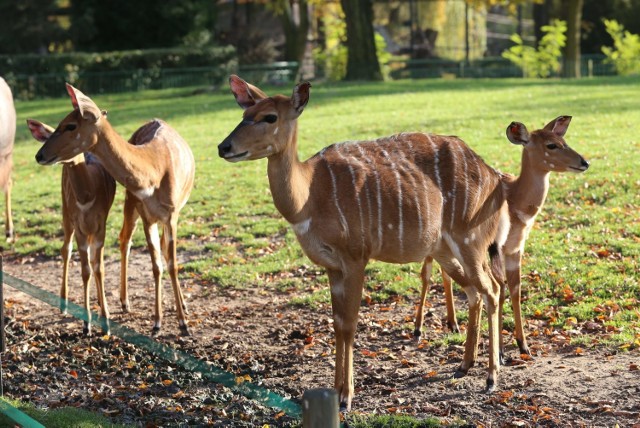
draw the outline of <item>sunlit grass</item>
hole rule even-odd
[[[565,140],[592,163],[584,174],[552,174],[549,196],[527,243],[523,263],[524,317],[546,320],[552,328],[564,329],[570,316],[579,323],[594,320],[616,326],[606,338],[607,344],[637,346],[640,329],[637,309],[640,293],[638,261],[640,254],[640,141],[637,134],[640,121],[640,98],[629,94],[640,93],[638,79],[606,78],[585,80],[429,80],[350,84],[314,83],[308,107],[299,120],[299,155],[304,160],[332,142],[376,137],[404,131],[424,131],[460,136],[491,165],[505,172],[518,174],[521,149],[509,143],[503,132],[513,119],[535,130],[561,114],[574,116]],[[217,146],[239,122],[242,114],[226,87],[217,92],[194,95],[189,89],[92,96],[100,108],[107,109],[114,128],[127,137],[145,121],[158,116],[173,125],[193,147],[197,167],[195,188],[180,220],[180,251],[195,251],[201,256],[183,266],[182,273],[208,286],[213,296],[218,288],[258,288],[291,294],[291,303],[306,305],[329,302],[326,277],[304,256],[291,230],[273,206],[266,175],[266,160],[231,165],[218,158]],[[60,166],[41,167],[33,159],[40,144],[31,138],[23,121],[33,117],[55,126],[71,109],[69,98],[64,98],[17,103],[19,126],[14,158],[14,211],[18,240],[14,251],[20,254],[38,253],[57,257],[61,243]],[[368,266],[365,293],[374,303],[401,298],[414,301],[418,298],[420,264],[397,266],[375,262]],[[107,254],[116,255],[123,193],[120,187],[109,222]],[[597,308],[611,300],[619,305],[604,315]],[[288,88],[265,88],[268,93],[291,93]],[[136,231],[135,245],[144,245],[141,230]],[[458,311],[462,324],[466,321],[464,311]],[[509,309],[505,326],[512,326]]]

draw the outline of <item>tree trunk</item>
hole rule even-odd
[[[584,0],[564,0],[563,3],[566,8],[567,14],[567,40],[565,54],[565,58],[564,77],[581,77],[580,66],[580,49],[581,29],[582,11]]]
[[[310,27],[309,14],[309,8],[307,0],[298,0],[296,5],[287,0],[283,2],[284,10],[280,16],[285,36],[285,42],[284,57],[286,61],[295,61],[301,64],[306,50],[308,32]]]
[[[544,3],[533,3],[533,11],[534,29],[536,41],[536,47],[538,47],[541,40],[545,33],[541,30],[541,27],[550,24],[550,11],[552,4],[552,0],[544,0]]]
[[[373,13],[372,0],[341,0],[341,4],[345,15],[347,38],[348,57],[347,62],[347,70],[345,80],[382,80],[382,75],[376,52],[373,25]]]

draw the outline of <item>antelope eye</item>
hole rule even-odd
[[[65,131],[71,131],[75,130],[77,126],[75,125],[77,124],[67,124],[65,127]]]
[[[277,116],[272,114],[268,115],[266,115],[263,119],[264,122],[271,123],[275,123],[277,120]]]
[[[553,143],[546,145],[546,147],[551,150],[554,150],[558,148],[558,146],[556,144]]]

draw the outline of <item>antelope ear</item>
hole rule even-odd
[[[511,143],[518,145],[526,145],[529,141],[529,133],[524,124],[517,122],[513,122],[506,128],[506,133],[507,137]]]
[[[295,112],[295,117],[300,116],[307,104],[309,100],[311,83],[307,82],[299,83],[294,89],[291,99],[291,103],[293,108]]]
[[[258,100],[267,98],[267,95],[260,89],[248,83],[236,75],[231,75],[229,79],[230,88],[235,97],[236,101],[240,106],[241,108],[245,109],[254,105]]]
[[[95,124],[101,116],[101,110],[97,106],[90,98],[74,87],[66,82],[66,88],[68,93],[71,98],[72,104],[74,108],[79,111],[84,119],[93,121]]]
[[[42,123],[36,120],[31,119],[27,119],[27,124],[30,130],[33,137],[37,140],[43,143],[47,141],[48,139],[54,131],[54,129],[48,125]]]
[[[544,128],[545,130],[550,131],[560,137],[564,136],[567,130],[572,118],[571,116],[561,116],[548,123]]]

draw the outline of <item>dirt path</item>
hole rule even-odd
[[[431,295],[431,316],[426,317],[424,339],[418,342],[411,337],[414,303],[403,301],[362,307],[356,345],[355,367],[356,391],[353,413],[387,413],[440,418],[443,422],[466,423],[476,426],[640,426],[640,351],[615,352],[596,346],[579,348],[569,345],[569,335],[587,334],[587,329],[543,334],[541,321],[528,322],[529,335],[538,328],[541,334],[531,337],[531,347],[536,355],[533,360],[515,359],[500,371],[499,393],[484,395],[486,353],[481,349],[478,365],[465,378],[453,381],[452,375],[464,352],[460,345],[438,345],[445,334],[440,318],[444,315],[442,292],[436,286]],[[73,405],[106,414],[116,421],[151,426],[212,423],[216,426],[292,425],[296,422],[271,409],[261,407],[228,390],[163,363],[121,341],[99,337],[83,338],[81,322],[62,316],[58,310],[6,286],[9,346],[3,362],[6,395],[49,407]],[[266,293],[260,290],[222,290],[202,287],[195,279],[186,279],[183,284],[188,303],[193,338],[179,338],[170,284],[165,280],[165,314],[163,332],[159,340],[279,393],[298,400],[306,389],[331,386],[333,375],[333,340],[331,310],[326,304],[315,308],[288,305],[291,295]],[[113,320],[144,334],[151,332],[153,299],[151,274],[146,252],[134,251],[130,268],[132,314],[121,313],[118,293],[119,259],[106,260],[107,296]],[[5,272],[57,294],[62,265],[57,259],[5,257]],[[80,304],[82,296],[77,260],[71,270],[71,300]],[[508,347],[508,355],[517,358],[515,346]]]

